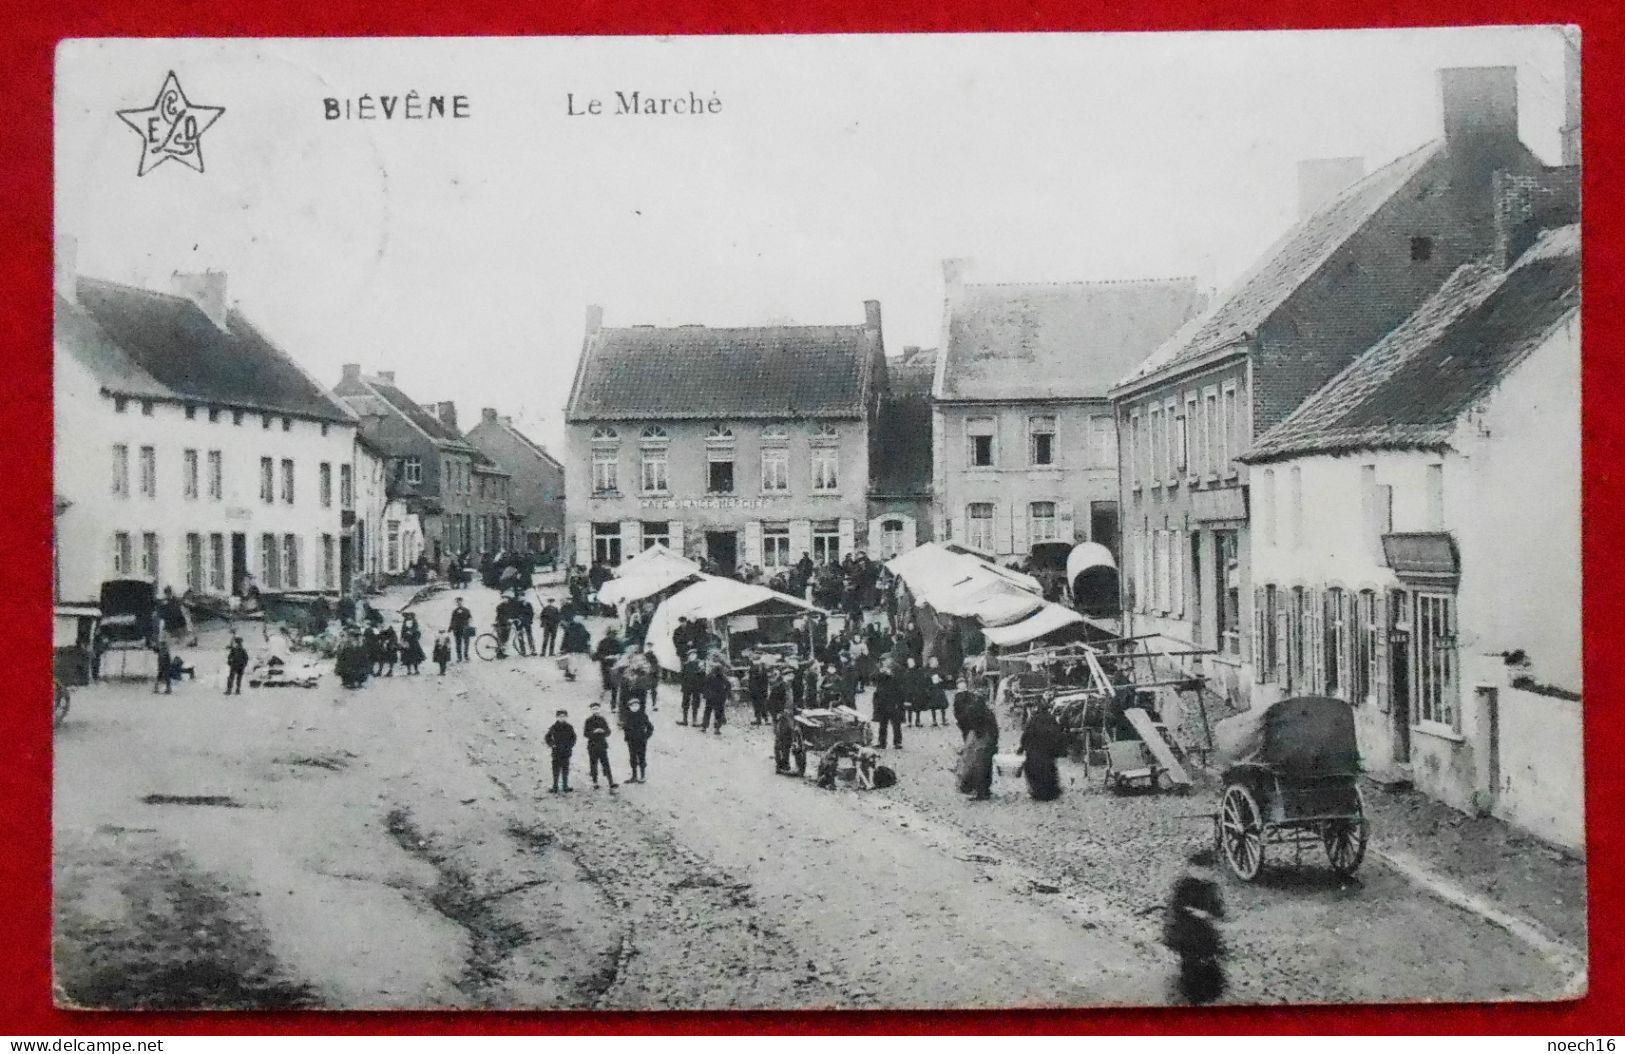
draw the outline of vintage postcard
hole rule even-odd
[[[65,40],[55,81],[54,978],[58,1005],[84,1008],[867,1009],[1570,999],[1587,990],[1580,604],[1580,35],[1571,26],[1388,31],[670,38]]]

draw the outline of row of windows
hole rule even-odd
[[[1174,529],[1150,529],[1143,527],[1134,534],[1131,557],[1135,608],[1142,613],[1181,619],[1195,624],[1199,636],[1205,636],[1222,654],[1239,655],[1241,650],[1241,580],[1238,532],[1231,530],[1212,531],[1211,567],[1204,567],[1198,532]],[[1211,628],[1205,622],[1203,612],[1204,597],[1213,608]]]
[[[230,413],[232,425],[243,426],[246,411],[239,409],[227,410],[212,406],[206,408],[209,423],[219,423],[225,413]],[[279,420],[282,432],[291,432],[292,418],[284,415],[276,415],[262,412],[258,415],[261,420],[263,430],[270,430],[275,422]],[[131,399],[125,396],[115,396],[113,400],[115,413],[127,413]],[[155,411],[155,401],[151,399],[138,399],[142,416],[153,416]],[[195,420],[200,409],[205,409],[194,403],[184,403],[184,412],[187,420]],[[322,436],[328,435],[330,423],[320,422],[320,432]]]
[[[196,500],[205,495],[209,501],[224,501],[223,454],[219,449],[202,451],[188,447],[182,451],[181,469],[182,497],[187,500]],[[296,483],[295,465],[293,459],[281,458],[279,475],[273,457],[260,457],[259,499],[266,504],[275,503],[279,493],[277,484],[280,479],[280,498],[285,504],[295,503]],[[144,444],[137,450],[139,494],[148,498],[158,497],[156,448]],[[127,499],[131,493],[130,447],[120,443],[112,446],[112,494]],[[332,464],[324,461],[318,465],[318,497],[321,507],[332,506]],[[340,501],[343,508],[353,506],[352,467],[348,464],[340,464]]]
[[[1025,519],[1013,522],[1012,527],[1024,526],[1027,546],[1061,539],[1059,504],[1053,501],[1028,502],[1024,508],[1016,508],[1013,513]],[[1000,552],[997,525],[997,502],[973,502],[966,506],[966,545],[990,552]],[[1067,541],[1072,540],[1068,531]],[[1016,544],[1017,549],[1025,547]]]
[[[1353,591],[1338,587],[1281,587],[1269,583],[1254,590],[1255,678],[1261,683],[1280,683],[1287,694],[1325,694],[1359,704],[1372,703],[1387,711],[1396,704],[1407,709],[1412,722],[1460,731],[1455,632],[1455,597],[1449,594],[1391,590],[1385,596],[1372,589]]]
[[[1130,441],[1129,478],[1131,487],[1176,485],[1182,480],[1215,479],[1236,474],[1234,458],[1245,450],[1249,434],[1242,396],[1235,381],[1152,400],[1129,411],[1126,420]]]
[[[334,535],[323,533],[315,541],[314,580],[306,580],[302,538],[295,534],[267,533],[259,535],[258,585],[266,590],[311,588],[338,589],[337,542]],[[196,592],[225,592],[236,583],[228,584],[227,538],[223,533],[185,533],[182,554],[186,589]],[[161,581],[163,572],[160,534],[156,532],[136,532],[114,531],[111,542],[111,573],[116,577],[139,575]]]
[[[791,568],[800,557],[791,546],[791,524],[786,521],[764,521],[747,527],[745,557],[748,562],[758,562],[765,571],[774,572]],[[597,522],[592,525],[593,557],[596,562],[612,566],[619,564],[629,540],[621,522]],[[838,562],[842,554],[840,521],[812,521],[808,524],[811,559],[817,564]],[[658,544],[672,549],[674,534],[680,537],[681,525],[674,531],[672,521],[640,521],[638,536],[641,550]],[[883,531],[883,548],[887,529],[891,532],[892,555],[901,550],[902,521],[890,521]],[[759,540],[760,549],[759,560],[752,560],[757,555],[751,551]]]
[[[1046,467],[1060,465],[1062,447],[1058,431],[1058,418],[1053,415],[1030,415],[1026,423],[1026,467]],[[973,468],[995,468],[1001,464],[999,428],[999,420],[994,417],[968,417],[965,422],[966,465]],[[1088,419],[1087,432],[1079,441],[1087,446],[1083,451],[1084,463],[1098,467],[1116,467],[1117,455],[1115,426],[1110,415],[1095,415]]]
[[[1293,466],[1286,469],[1263,468],[1256,473],[1254,522],[1257,526],[1259,543],[1265,546],[1293,549],[1302,547],[1306,541],[1304,522],[1305,499],[1302,467]],[[1361,525],[1366,548],[1381,560],[1381,536],[1393,531],[1393,486],[1378,484],[1376,465],[1363,465],[1360,469],[1360,497],[1363,521]],[[1444,523],[1444,476],[1442,463],[1426,465],[1424,487],[1426,505],[1421,530],[1442,530]]]
[[[643,427],[639,433],[639,445],[670,445],[670,435],[664,427],[653,425]],[[775,444],[780,445],[788,444],[790,437],[789,431],[783,426],[770,424],[760,428],[759,439],[765,445]],[[709,445],[734,442],[736,436],[731,426],[716,424],[709,429],[704,441]],[[620,443],[621,436],[616,428],[606,426],[595,428],[591,441],[596,445],[611,445]],[[810,439],[814,444],[839,441],[839,432],[833,425],[820,424]]]
[[[669,449],[663,446],[645,447],[639,451],[639,493],[651,495],[671,493]],[[760,453],[760,488],[763,493],[789,494],[791,488],[790,452],[786,447],[763,447]],[[839,451],[833,447],[816,446],[811,449],[808,466],[810,487],[815,494],[833,494],[839,491]],[[715,445],[707,448],[706,488],[709,493],[728,494],[735,492],[735,452],[732,446]],[[592,485],[594,495],[619,493],[619,450],[612,447],[594,447],[592,455]]]

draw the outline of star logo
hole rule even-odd
[[[187,100],[175,73],[170,71],[157,97],[150,107],[116,111],[121,120],[144,140],[137,175],[145,174],[165,161],[173,159],[201,173],[204,169],[200,142],[202,134],[225,112],[223,107],[200,106]]]

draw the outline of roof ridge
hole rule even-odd
[[[1195,283],[1199,280],[1197,275],[1175,275],[1162,277],[1149,276],[1134,278],[1106,279],[1044,280],[964,283],[963,288],[1056,287],[1075,287],[1125,285]]]

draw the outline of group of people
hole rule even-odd
[[[402,618],[400,630],[383,623],[380,615],[367,619],[362,625],[346,624],[335,653],[335,672],[345,688],[360,688],[369,677],[393,676],[395,665],[400,664],[408,675],[418,675],[427,658],[423,646],[423,630],[414,612],[407,612]],[[444,633],[434,642],[434,658],[443,675],[450,658],[450,645]]]
[[[625,702],[620,719],[621,735],[627,746],[630,774],[627,783],[643,783],[647,781],[647,745],[654,732],[654,725],[646,713],[641,697]],[[600,773],[612,792],[620,787],[613,775],[609,754],[609,743],[614,731],[599,702],[589,704],[589,715],[582,727],[581,736],[586,742],[590,776],[594,789],[600,789]],[[544,742],[549,746],[552,775],[551,793],[570,793],[572,789],[569,784],[572,754],[578,737],[565,708],[555,712],[555,720],[544,735]]]

